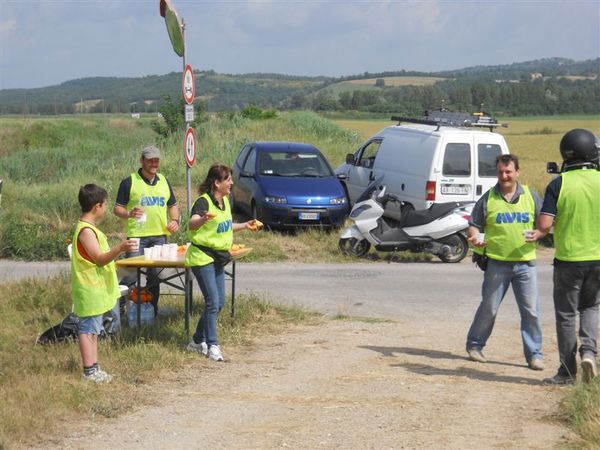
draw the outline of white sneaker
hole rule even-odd
[[[590,383],[594,378],[598,376],[596,364],[594,357],[585,355],[581,362],[582,374],[582,378],[584,383]]]
[[[100,369],[95,369],[92,373],[88,375],[84,374],[83,377],[84,380],[93,382],[98,384],[103,383],[109,383],[112,379],[113,377],[104,371]]]
[[[208,358],[214,361],[222,361],[224,360],[219,346],[217,345],[211,345],[208,350]]]
[[[195,343],[192,339],[186,347],[187,351],[194,352],[201,354],[205,356],[208,356],[208,347],[205,341],[203,341],[199,344]]]

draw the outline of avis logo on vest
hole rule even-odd
[[[157,206],[164,207],[165,205],[165,197],[159,196],[142,196],[141,198],[141,202],[140,202],[142,207],[151,206]]]
[[[505,223],[505,224],[517,222],[516,223],[530,223],[530,216],[528,212],[501,212],[496,215],[496,223],[499,224]]]
[[[219,233],[227,232],[231,227],[232,225],[232,221],[230,220],[226,220],[226,221],[219,223],[218,227],[216,232]]]

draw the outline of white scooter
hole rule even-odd
[[[474,202],[461,203],[457,202],[433,204],[429,209],[416,211],[415,210],[401,211],[402,202],[396,195],[386,192],[386,185],[381,185],[382,177],[368,186],[364,193],[358,198],[350,213],[350,217],[355,223],[342,231],[339,242],[339,248],[345,255],[361,257],[366,255],[372,245],[379,251],[402,251],[425,252],[438,256],[443,262],[452,263],[460,262],[467,255],[468,245],[465,234]],[[400,221],[383,216],[388,202],[394,202],[400,215]]]

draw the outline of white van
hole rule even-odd
[[[346,162],[335,170],[336,174],[344,176],[350,202],[352,205],[372,180],[385,176],[383,182],[391,192],[399,196],[405,203],[405,207],[412,209],[426,209],[433,203],[461,201],[475,201],[497,182],[495,160],[498,155],[510,153],[508,147],[502,135],[495,132],[463,127],[436,125],[427,125],[415,120],[416,123],[398,125],[386,127],[367,141],[353,154],[347,154]]]

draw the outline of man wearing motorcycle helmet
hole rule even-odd
[[[560,143],[560,152],[563,158],[562,173],[548,184],[534,239],[538,239],[546,235],[554,224],[555,257],[554,262],[554,290],[553,294],[560,365],[556,375],[543,381],[548,384],[571,384],[575,381],[577,369],[576,359],[577,347],[576,319],[578,311],[580,318],[579,330],[582,377],[584,382],[588,382],[598,375],[596,363],[600,296],[600,234],[599,230],[600,210],[599,140],[589,130],[575,129],[565,134]]]

